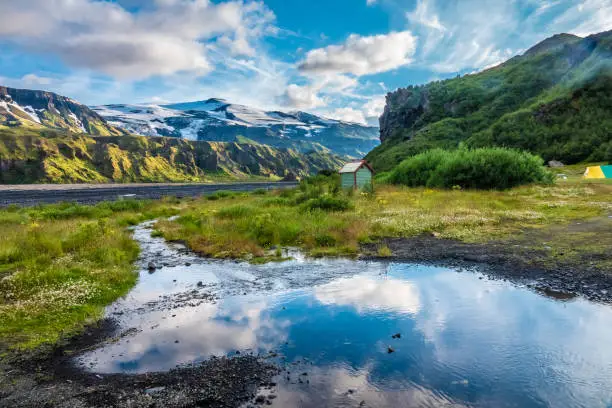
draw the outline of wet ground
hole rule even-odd
[[[107,314],[116,335],[66,359],[53,379],[20,383],[12,392],[0,391],[0,407],[25,406],[89,407],[108,406],[131,407],[237,406],[316,407],[410,407],[433,406],[508,407],[612,407],[612,307],[568,292],[552,290],[550,285],[525,277],[511,283],[474,264],[438,266],[415,263],[306,259],[291,250],[292,261],[262,265],[202,259],[175,245],[151,237],[150,222],[136,228],[133,235],[142,245],[139,282],[129,295],[108,308]]]

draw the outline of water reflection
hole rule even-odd
[[[300,261],[259,267],[230,263],[201,263],[191,268],[165,268],[151,276],[143,276],[133,295],[113,307],[112,312],[124,310],[120,323],[126,328],[135,327],[141,331],[84,356],[83,362],[102,372],[140,372],[169,369],[178,364],[201,360],[210,356],[249,351],[260,353],[275,351],[286,368],[279,378],[274,405],[280,407],[363,406],[382,407],[445,406],[518,406],[522,407],[561,406],[610,407],[612,399],[612,308],[578,299],[561,302],[505,282],[493,281],[474,273],[460,273],[452,269],[406,264],[377,264],[347,261]],[[218,292],[217,302],[165,309],[140,309],[137,304],[157,298],[162,293],[191,290],[204,278],[207,290]],[[396,333],[402,334],[398,340],[391,337]],[[390,345],[395,352],[388,354]]]

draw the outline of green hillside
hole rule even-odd
[[[388,94],[386,108],[381,120],[381,145],[372,151],[367,157],[378,172],[389,170],[406,158],[432,148],[454,149],[461,145],[472,147],[500,146],[524,149],[540,155],[546,160],[558,160],[568,164],[586,161],[612,161],[612,31],[583,38],[567,34],[554,36],[533,47],[524,54],[513,58],[501,65],[479,73],[431,83],[423,86],[411,86]]]
[[[169,182],[206,181],[220,179],[270,178],[275,179],[301,177],[313,174],[323,169],[336,169],[342,165],[342,159],[327,152],[300,153],[290,149],[279,149],[264,145],[248,143],[196,142],[173,138],[129,136],[92,136],[47,129],[0,129],[0,183],[75,183],[98,182]]]

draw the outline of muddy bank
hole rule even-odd
[[[363,259],[382,260],[389,262],[414,262],[459,267],[475,267],[480,271],[494,278],[506,279],[524,284],[544,294],[561,297],[579,295],[594,301],[612,302],[612,271],[603,268],[596,262],[586,254],[579,259],[562,259],[562,255],[554,257],[550,254],[551,248],[545,246],[541,249],[535,249],[521,241],[511,242],[493,242],[485,244],[473,244],[427,236],[420,236],[411,238],[387,238],[376,244],[366,244],[362,246]],[[381,258],[376,255],[381,245],[386,245],[393,254],[389,257]]]
[[[105,341],[112,341],[116,326],[111,320],[104,320],[99,324],[91,327],[83,334],[50,351],[27,356],[14,356],[9,360],[0,361],[0,407],[12,408],[23,407],[32,408],[47,407],[51,408],[120,407],[140,408],[161,407],[237,407],[249,401],[255,401],[257,390],[268,385],[278,371],[276,367],[255,356],[247,355],[230,358],[212,358],[199,364],[184,366],[165,372],[134,375],[118,374],[99,374],[78,368],[73,363],[73,357]]]

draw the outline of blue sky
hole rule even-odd
[[[374,123],[384,107],[384,95],[392,89],[473,72],[499,63],[556,33],[568,32],[583,36],[612,29],[612,0],[183,0],[24,0],[16,1],[0,0],[0,85],[51,90],[91,105],[113,103],[159,103],[198,100],[216,97],[263,108],[289,110],[300,109],[346,120]]]

